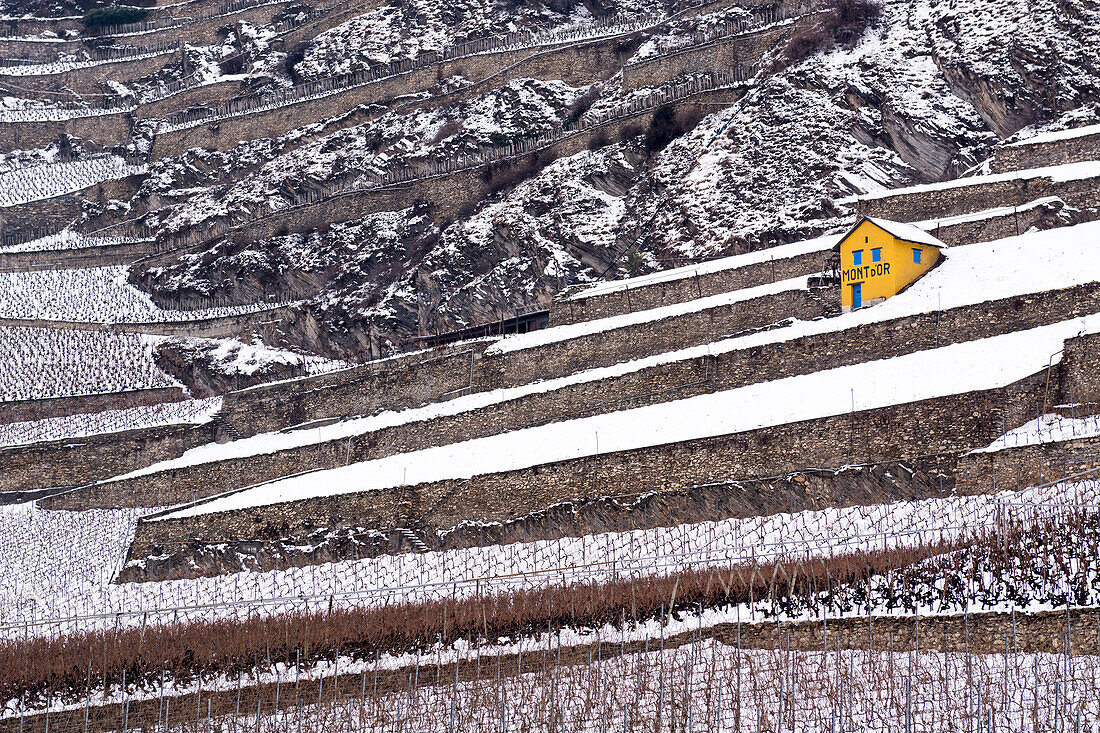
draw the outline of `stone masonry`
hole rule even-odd
[[[506,521],[563,501],[594,496],[618,496],[793,471],[805,465],[841,465],[854,462],[879,462],[904,456],[961,450],[996,438],[1001,422],[1021,423],[1031,411],[1046,382],[1041,374],[1002,388],[962,394],[680,443],[599,455],[505,472],[378,491],[341,494],[229,512],[204,514],[194,518],[160,519],[155,515],[139,522],[129,559],[187,551],[190,547],[210,543],[254,543],[308,534],[319,527],[390,526],[401,524],[448,528],[467,520]],[[797,501],[796,510],[805,506],[809,496],[794,500],[785,493],[783,497],[745,496],[744,515],[768,513]]]
[[[840,332],[651,367],[617,377],[559,388],[453,415],[381,429],[364,435],[246,458],[238,458],[165,471],[132,479],[91,485],[45,504],[54,508],[77,509],[123,505],[162,505],[175,496],[179,501],[319,468],[329,468],[528,427],[554,421],[582,417],[724,390],[768,380],[857,363],[890,354],[895,355],[1052,322],[1090,308],[1100,308],[1099,286],[1072,293],[1045,294],[1036,300],[1012,299],[852,328]],[[457,361],[456,368],[466,369],[465,362]],[[486,359],[472,361],[479,367]]]
[[[1100,207],[1100,174],[1063,181],[1057,181],[1048,176],[988,181],[977,180],[961,185],[950,185],[940,188],[905,190],[859,199],[856,204],[856,212],[862,216],[870,216],[902,221],[920,221],[971,213],[999,207],[1024,205],[1044,197],[1057,196],[1067,204],[1079,208]]]
[[[1063,139],[1031,144],[1026,143],[1003,146],[996,149],[992,161],[992,172],[1002,172],[1058,165],[1080,161],[1093,160],[1100,160],[1100,130],[1093,132]]]
[[[604,318],[688,301],[700,298],[819,272],[828,252],[814,252],[809,254],[780,259],[770,259],[765,262],[732,269],[690,274],[684,277],[630,287],[622,287],[600,295],[571,299],[566,295],[555,300],[550,307],[550,327]],[[572,292],[581,293],[584,288],[579,288]]]
[[[91,477],[104,478],[135,470],[154,462],[177,457],[187,450],[210,441],[214,437],[209,426],[172,425],[162,427],[138,429],[105,435],[51,441],[22,446],[0,447],[0,464],[4,467],[0,475],[0,501],[5,493],[75,486],[87,482]]]

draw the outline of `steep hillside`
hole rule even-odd
[[[482,174],[493,181],[474,208],[440,214],[433,202],[353,219],[328,228],[261,239],[234,237],[202,245],[202,255],[158,262],[135,274],[135,282],[166,303],[213,297],[241,303],[276,288],[319,320],[320,331],[290,335],[306,346],[353,356],[373,342],[379,351],[399,347],[420,334],[444,331],[544,307],[560,287],[600,276],[654,270],[698,258],[746,251],[841,228],[851,218],[834,200],[908,183],[936,181],[961,175],[986,159],[997,140],[1024,130],[1037,132],[1069,113],[1078,124],[1095,116],[1097,37],[1086,30],[1100,20],[1095,6],[1052,0],[1035,5],[986,1],[959,7],[933,0],[905,0],[870,8],[847,2],[837,18],[819,16],[767,51],[752,83],[738,100],[646,117],[585,151],[550,162],[552,153]],[[488,151],[558,130],[564,121],[616,107],[645,91],[619,89],[624,72],[585,87],[523,77],[461,101],[362,109],[366,121],[329,134],[312,124],[270,141],[254,140],[223,154],[192,153],[158,161],[141,197],[155,204],[180,201],[147,219],[165,233],[278,205],[281,193],[356,186],[403,167]],[[293,73],[309,79],[431,51],[485,29],[574,26],[587,9],[501,8],[499,13],[459,6],[452,13],[386,6],[327,31],[303,46]],[[737,8],[700,14],[648,32],[632,64],[641,64],[654,50],[681,47],[695,34],[745,14]],[[370,17],[383,32],[361,33]],[[616,8],[634,14],[661,8]],[[465,82],[445,79],[444,88]]]

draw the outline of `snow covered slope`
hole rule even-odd
[[[1041,0],[1035,7],[1008,0],[984,0],[959,7],[947,0],[885,0],[870,27],[803,32],[798,50],[780,44],[769,52],[765,70],[742,98],[665,118],[640,118],[636,126],[593,143],[590,150],[507,174],[499,190],[454,222],[433,217],[431,205],[364,215],[313,233],[278,236],[266,241],[214,241],[205,256],[160,264],[138,278],[159,302],[218,295],[238,300],[274,279],[311,303],[326,334],[296,334],[311,346],[355,355],[370,341],[383,351],[401,348],[414,334],[446,331],[544,307],[563,286],[590,281],[611,265],[611,277],[659,271],[701,257],[740,253],[844,229],[851,216],[838,201],[907,184],[926,184],[952,178],[985,159],[996,141],[1025,127],[1024,135],[1095,119],[1090,96],[1097,87],[1096,8],[1079,0]],[[573,89],[547,78],[515,80],[457,103],[364,111],[364,120],[331,135],[309,124],[278,140],[248,142],[224,155],[224,165],[193,167],[194,155],[160,162],[146,196],[165,202],[152,223],[169,231],[288,204],[283,192],[318,186],[343,185],[365,174],[495,147],[552,129],[587,110],[608,109],[643,91],[624,93],[615,79]],[[583,20],[591,10],[576,4],[540,11],[469,4],[445,9],[383,7],[331,29],[303,49],[296,73],[313,77],[417,54],[509,22],[508,30],[563,27]],[[719,5],[653,34],[640,45],[642,56],[689,43],[691,35],[745,13]],[[638,14],[660,10],[655,5],[619,4],[617,12]],[[1009,65],[1022,57],[1043,74]],[[242,175],[244,159],[258,164]]]
[[[465,412],[577,384],[592,383],[659,365],[692,360],[820,334],[829,334],[862,325],[1032,293],[1067,288],[1100,280],[1100,250],[1093,244],[1100,235],[1100,221],[1056,231],[1031,233],[999,241],[951,248],[942,264],[903,293],[876,306],[822,320],[798,321],[783,327],[670,352],[522,386],[463,395],[438,403],[338,422],[308,430],[263,434],[223,444],[210,444],[187,451],[184,455],[120,476],[119,480],[211,462],[260,455],[352,437],[383,429]],[[576,329],[572,325],[503,338],[486,353],[506,353],[565,338]],[[629,319],[612,318],[583,324],[588,331],[610,327]],[[629,320],[645,319],[667,309],[661,308],[630,315]],[[789,245],[795,252],[816,245],[822,240]],[[972,282],[989,283],[982,289],[965,286]],[[1060,266],[1067,260],[1080,264],[1072,269]],[[749,291],[731,294],[734,299]],[[693,308],[698,300],[684,305]]]
[[[286,478],[155,516],[154,520],[181,518],[328,495],[368,491],[519,469],[554,462],[747,431],[760,428],[974,391],[1006,386],[1043,370],[1068,337],[1100,332],[1100,314],[1037,328],[872,362],[762,383],[732,390],[576,420],[571,420]]]

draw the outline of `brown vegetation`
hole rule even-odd
[[[674,610],[792,596],[810,596],[925,560],[952,548],[937,543],[919,548],[859,553],[825,559],[714,569],[686,570],[677,573],[601,583],[549,587],[486,597],[398,604],[379,607],[257,618],[135,628],[0,643],[0,696],[10,699],[26,692],[63,691],[73,693],[118,682],[125,672],[128,680],[152,679],[164,671],[181,680],[207,671],[229,672],[253,668],[257,663],[308,661],[340,654],[368,658],[384,652],[399,652],[462,639],[487,640],[550,628],[589,627],[616,622],[624,615],[639,621]]]
[[[795,63],[804,59],[819,50],[825,49],[836,43],[852,45],[881,14],[881,6],[874,0],[835,0],[832,9],[818,17],[815,23],[802,25],[793,33],[784,50],[784,57],[788,63]]]

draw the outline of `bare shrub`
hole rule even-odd
[[[610,143],[610,139],[605,129],[599,129],[590,138],[587,146],[589,150],[594,151],[606,146]]]
[[[585,92],[577,97],[570,106],[563,123],[565,125],[570,125],[575,123],[590,109],[600,96],[601,91],[597,85],[594,85]]]
[[[463,129],[463,125],[461,121],[456,119],[447,119],[434,136],[432,140],[432,144],[436,144],[456,134]]]
[[[655,110],[646,133],[645,144],[646,150],[651,153],[660,151],[672,141],[694,128],[702,117],[700,110],[694,106],[678,109],[672,105],[664,105]]]
[[[835,44],[851,45],[881,16],[881,6],[874,0],[834,0],[831,8],[820,16],[814,23],[801,25],[792,35],[784,51],[784,58],[789,63],[795,63],[804,59],[816,52],[830,47]]]
[[[956,547],[946,544],[931,544],[920,547],[883,550],[817,559],[718,569],[693,569],[608,582],[549,587],[448,601],[401,602],[379,607],[290,614],[277,617],[206,621],[0,642],[0,696],[8,699],[52,689],[83,690],[99,682],[117,683],[125,671],[130,682],[154,678],[163,671],[182,681],[207,672],[230,673],[250,669],[258,658],[289,663],[323,659],[339,653],[363,658],[463,639],[491,641],[536,629],[601,626],[628,617],[637,621],[704,606],[802,597],[806,599],[941,555]]]

